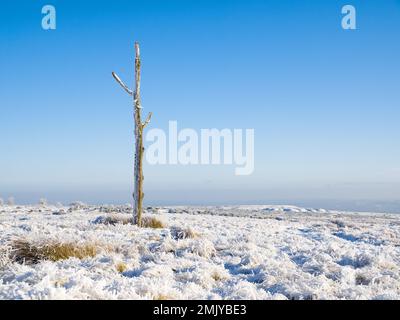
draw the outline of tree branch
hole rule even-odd
[[[112,75],[114,78],[121,86],[129,95],[133,95],[133,93],[122,81],[113,71],[112,74]]]
[[[145,121],[142,125],[143,129],[150,121],[152,116],[152,112],[149,112],[149,113]]]

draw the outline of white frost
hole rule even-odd
[[[120,215],[126,217],[130,209],[125,206],[96,207],[74,202],[70,207],[34,206],[4,206],[0,208],[0,299],[400,299],[400,215],[365,213],[361,214],[301,208],[292,206],[173,207],[148,208],[146,213],[158,218],[160,212],[167,223],[164,229],[139,228],[129,224],[106,225],[101,223],[93,223],[97,217],[107,215]],[[82,244],[90,242],[99,244],[104,250],[94,257],[80,260],[76,258],[56,262],[44,261],[29,266],[10,261],[10,247],[14,239],[25,239],[35,243],[49,240]],[[118,270],[118,265],[125,265],[124,271]]]

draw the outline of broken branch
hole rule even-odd
[[[118,76],[118,75],[113,72],[112,71],[112,75],[114,78],[121,86],[129,95],[133,95],[133,93],[122,81]]]
[[[143,129],[150,121],[152,116],[152,112],[149,112],[149,113],[145,121],[142,125]]]

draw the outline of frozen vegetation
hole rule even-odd
[[[67,207],[52,206],[41,200],[40,205],[30,206],[0,205],[0,299],[400,299],[400,215],[390,214],[352,213],[307,209],[290,206],[168,207],[146,209],[146,228],[139,228],[130,224],[129,206],[88,206],[79,202]]]

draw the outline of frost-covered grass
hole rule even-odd
[[[33,206],[0,206],[0,299],[250,299],[400,299],[400,215],[334,212],[285,206],[189,207],[148,208],[145,218],[160,221],[159,228],[138,228],[130,223],[129,208],[113,206],[95,207],[77,203],[70,207],[59,208],[47,205]],[[34,263],[17,258],[19,240],[40,253]],[[47,253],[60,248],[67,250],[68,254],[54,257]],[[89,254],[75,254],[88,246],[93,246]]]
[[[17,262],[29,264],[38,263],[45,260],[55,261],[68,259],[74,257],[74,258],[83,259],[87,257],[93,257],[97,255],[99,250],[97,246],[94,244],[76,245],[75,243],[49,242],[45,240],[37,243],[24,240],[24,239],[12,241],[11,248],[11,253],[10,258]]]

